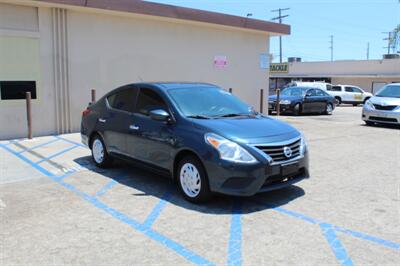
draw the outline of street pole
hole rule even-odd
[[[282,19],[289,16],[290,15],[282,15],[282,11],[285,11],[291,9],[289,8],[280,8],[278,9],[270,11],[273,12],[278,12],[278,17],[272,18],[272,20],[278,20],[280,25],[281,23],[282,25]],[[280,59],[280,63],[282,63],[282,37],[280,34],[279,39],[279,43]]]
[[[331,50],[331,61],[333,61],[333,37],[335,36],[331,35],[330,36],[330,47],[329,47]]]

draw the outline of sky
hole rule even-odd
[[[353,59],[362,60],[367,60],[367,47],[369,42],[369,59],[381,59],[383,54],[388,52],[383,47],[387,46],[387,41],[382,40],[388,36],[382,32],[392,31],[400,22],[400,0],[280,0],[247,0],[152,0],[152,2],[163,3],[235,15],[244,16],[251,12],[253,18],[269,21],[278,14],[270,11],[279,8],[289,8],[291,9],[282,13],[290,16],[283,19],[285,24],[291,25],[291,35],[283,37],[282,41],[284,62],[287,57],[301,57],[303,61],[327,61],[331,60],[330,35],[333,35],[333,47],[334,60],[349,60]],[[270,51],[273,55],[275,63],[279,61],[279,37],[272,37],[270,43]]]

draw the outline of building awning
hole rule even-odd
[[[238,28],[261,31],[274,35],[286,35],[290,34],[291,29],[289,25],[276,23],[260,20],[237,16],[195,9],[169,5],[135,0],[35,0],[29,2],[38,2],[59,5],[68,5],[78,7],[83,7],[131,13],[176,19],[214,24]]]

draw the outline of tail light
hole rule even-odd
[[[85,109],[82,113],[82,117],[84,117],[88,115],[91,111],[88,107],[87,109]]]

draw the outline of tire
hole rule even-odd
[[[363,104],[364,104],[371,98],[369,97],[368,97],[364,99]]]
[[[91,144],[91,148],[92,158],[97,167],[104,168],[110,167],[112,165],[113,159],[109,154],[106,149],[106,147],[103,140],[100,135],[95,135],[92,140]]]
[[[300,103],[298,103],[293,107],[293,111],[294,115],[298,116],[301,115],[302,111],[301,112],[301,107]]]
[[[207,201],[213,196],[209,188],[209,184],[207,174],[203,166],[199,160],[194,156],[190,155],[185,157],[179,162],[178,167],[176,173],[176,179],[180,190],[185,199],[193,203],[199,203]]]
[[[327,115],[332,115],[333,111],[333,105],[331,103],[327,103],[325,110],[324,114],[325,113]]]
[[[342,104],[342,101],[340,97],[335,97],[335,98],[337,102],[336,106],[337,105],[338,106]]]

